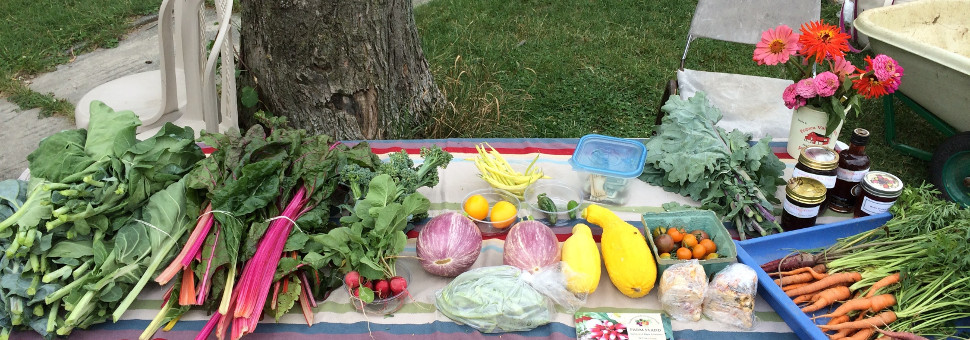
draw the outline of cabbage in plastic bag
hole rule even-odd
[[[747,329],[753,327],[754,321],[754,302],[757,291],[757,276],[755,271],[746,265],[739,263],[735,263],[718,272],[708,286],[704,301],[704,315],[713,320]]]
[[[568,313],[572,314],[585,303],[586,295],[576,295],[566,290],[564,278],[558,265],[546,268],[534,275],[512,266],[504,265],[478,268],[461,274],[445,287],[437,292],[435,302],[437,309],[452,320],[466,324],[484,333],[510,332],[530,330],[553,321],[557,304]]]
[[[664,270],[659,285],[660,300],[663,310],[669,314],[672,318],[683,321],[697,321],[701,320],[704,297],[708,285],[707,278],[704,268],[700,265],[697,259],[675,264]]]

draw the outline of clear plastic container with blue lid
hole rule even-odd
[[[645,145],[639,141],[595,134],[590,134],[581,138],[569,162],[580,178],[585,199],[594,202],[615,205],[622,205],[626,203],[628,196],[628,181],[637,177],[642,173],[647,153]]]

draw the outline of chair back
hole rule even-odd
[[[214,39],[206,39],[203,0],[164,0],[161,6],[159,21],[160,66],[162,82],[162,105],[158,116],[151,121],[157,120],[163,116],[181,111],[180,121],[204,121],[205,130],[212,132],[219,132],[238,127],[236,103],[235,69],[234,60],[235,53],[231,31],[232,0],[215,0],[216,14],[219,18],[219,27]],[[184,86],[185,106],[179,107],[179,85]],[[211,50],[206,53],[206,45],[210,40],[214,42]],[[183,77],[183,82],[176,81],[179,74]],[[219,84],[221,84],[221,98],[219,92]],[[221,68],[217,64],[221,59]]]
[[[689,32],[693,38],[702,37],[739,43],[754,44],[758,42],[763,31],[785,24],[797,32],[800,26],[804,23],[818,20],[820,16],[820,0],[699,0],[693,16]]]

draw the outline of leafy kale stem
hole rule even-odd
[[[746,231],[744,230],[744,226],[739,215],[735,215],[734,222],[737,229],[739,233],[739,237],[742,241],[746,239]]]

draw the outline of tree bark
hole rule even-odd
[[[292,126],[342,139],[379,139],[412,137],[415,126],[424,122],[431,111],[445,104],[444,97],[435,85],[422,49],[415,25],[411,0],[247,0],[241,2],[241,67],[245,69],[243,78],[254,83],[263,109],[277,116],[286,116]],[[252,115],[242,112],[243,122],[251,122]]]

